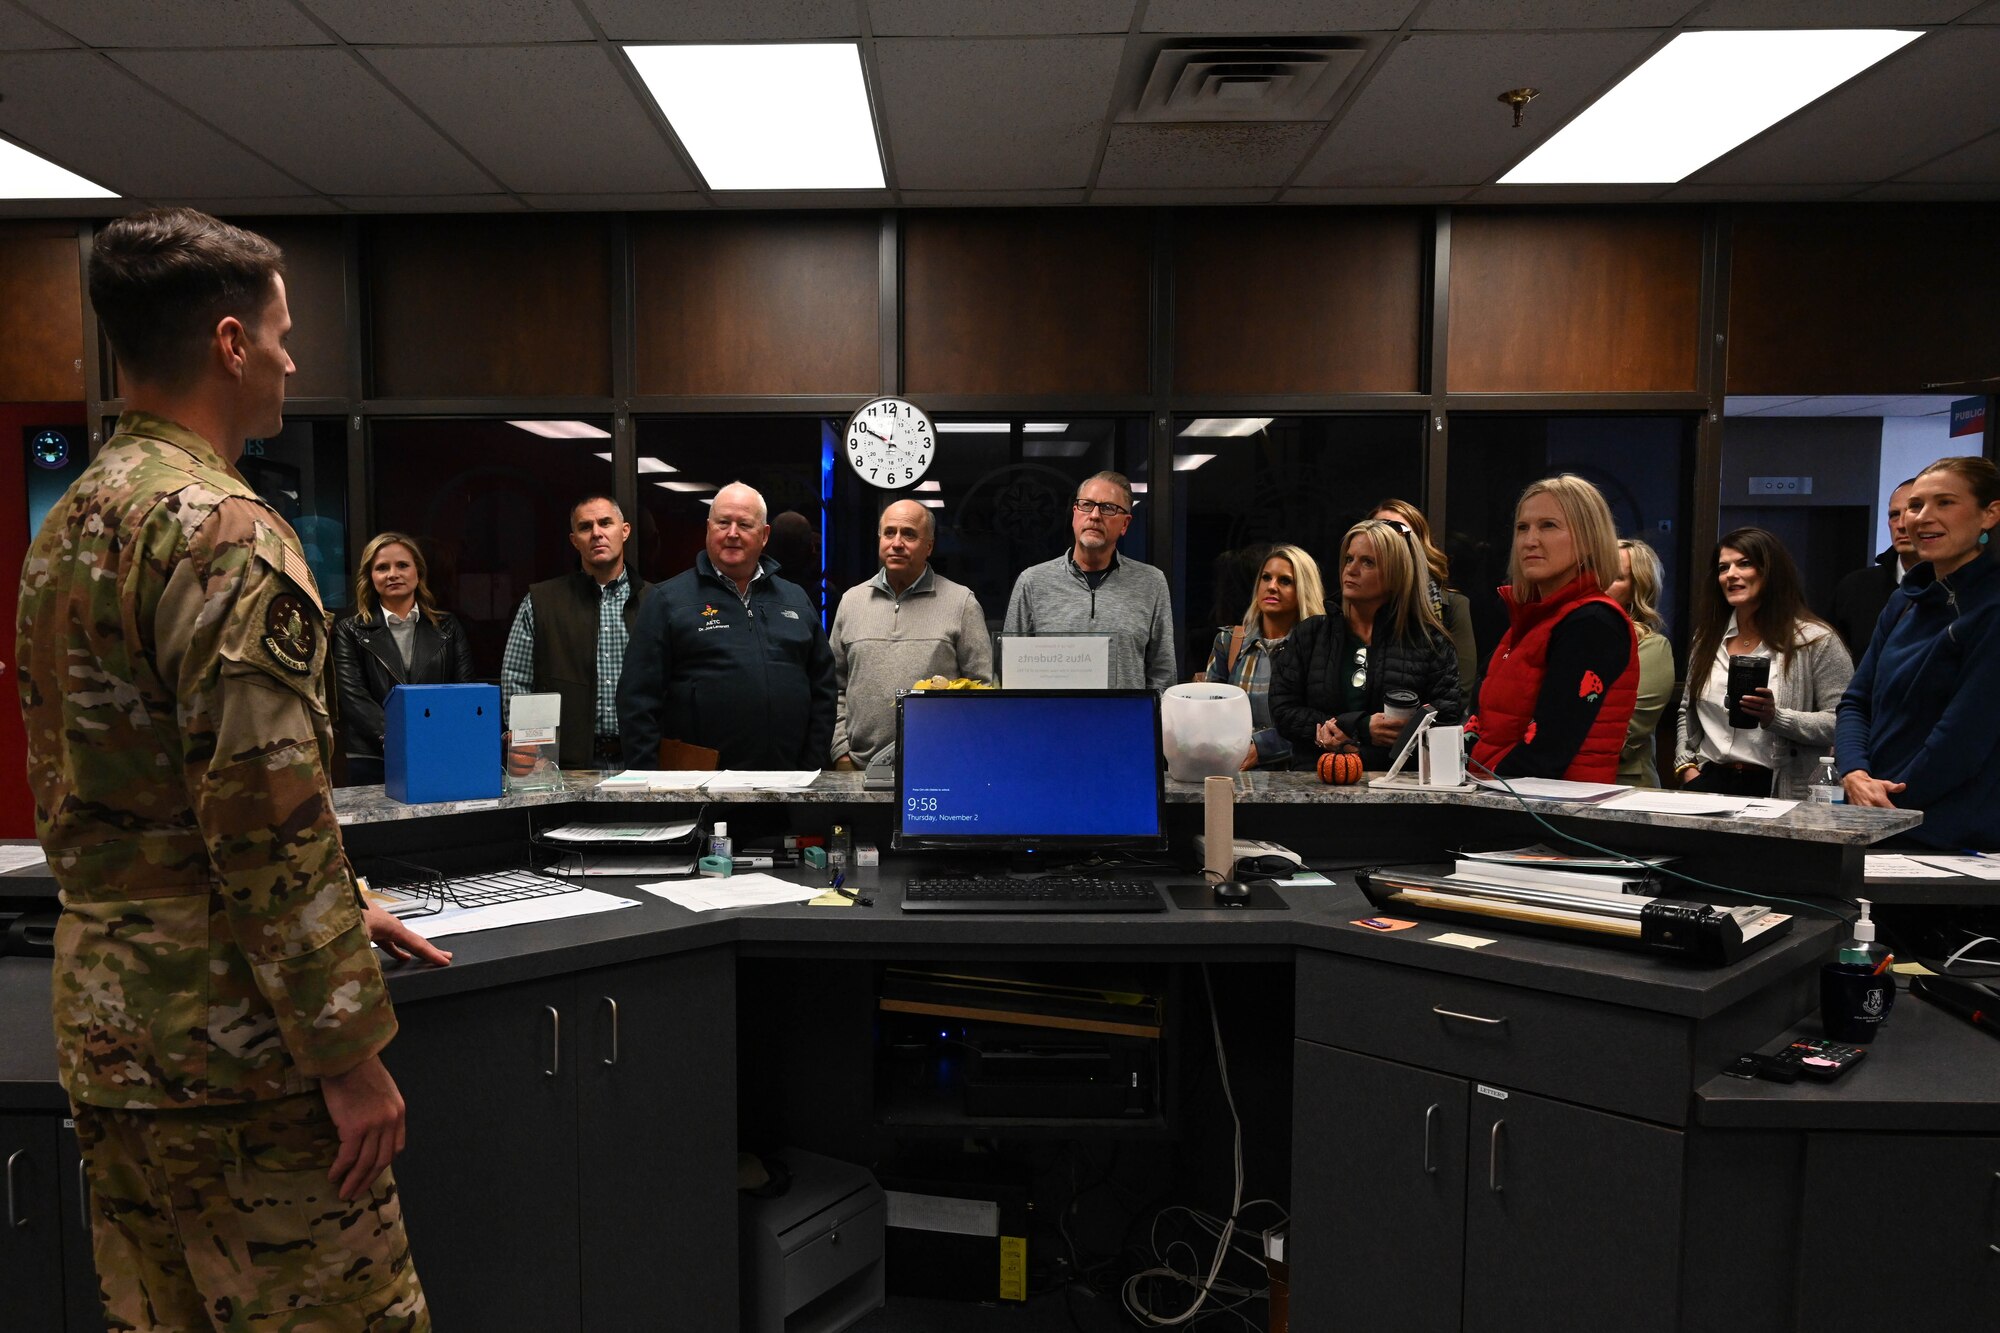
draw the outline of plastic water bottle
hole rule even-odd
[[[1844,803],[1844,791],[1833,755],[1819,756],[1818,765],[1809,792],[1811,802],[1825,804]]]

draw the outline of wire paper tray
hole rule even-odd
[[[500,870],[471,875],[452,876],[420,864],[384,858],[369,861],[365,877],[368,892],[393,914],[402,917],[434,915],[448,906],[471,908],[575,892],[581,887],[526,868]]]

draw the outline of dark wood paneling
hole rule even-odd
[[[1919,392],[1925,385],[2000,376],[2000,244],[2000,206],[1938,204],[1905,207],[1881,205],[1744,208],[1735,215],[1732,244],[1727,391],[1733,394],[1827,394]]]
[[[905,215],[904,379],[909,393],[1140,394],[1148,392],[1151,216],[1141,210],[1081,213],[1080,211],[918,213]]]
[[[83,294],[75,227],[71,224],[27,222],[0,225],[0,402],[81,402],[83,398]]]
[[[1624,392],[1693,391],[1697,386],[1703,214],[1693,209],[1652,211],[1598,210],[1458,211],[1454,216],[1450,279],[1449,389],[1454,392]]]
[[[373,223],[364,234],[364,266],[371,309],[373,391],[379,397],[552,396],[608,396],[611,389],[611,312],[608,234],[600,218],[578,215],[528,218],[506,217],[396,218]]]
[[[1416,211],[1188,210],[1179,217],[1174,245],[1174,386],[1176,393],[1257,393],[1414,392],[1420,388],[1426,218]]]
[[[348,342],[344,276],[344,241],[339,223],[316,220],[243,219],[238,223],[263,235],[281,247],[285,254],[287,301],[293,324],[288,346],[297,369],[286,387],[292,397],[346,398],[349,392]]]
[[[637,333],[636,392],[661,395],[870,393],[880,387],[878,336],[880,222],[872,212],[840,215],[678,216],[633,219],[632,235]]]

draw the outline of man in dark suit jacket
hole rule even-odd
[[[1887,511],[1887,522],[1892,546],[1880,554],[1872,565],[1845,575],[1836,587],[1828,619],[1845,642],[1854,660],[1858,662],[1868,647],[1876,625],[1889,598],[1916,560],[1914,541],[1906,534],[1903,521],[1905,502],[1915,479],[1904,480],[1891,493]]]

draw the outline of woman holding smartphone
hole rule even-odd
[[[1702,583],[1677,741],[1676,775],[1685,789],[1751,797],[1806,798],[1819,763],[1833,741],[1836,709],[1854,668],[1839,635],[1807,608],[1796,567],[1782,543],[1769,531],[1747,526],[1726,534],[1714,550],[1711,579]],[[1737,696],[1730,688],[1731,659],[1758,659],[1769,683]]]

